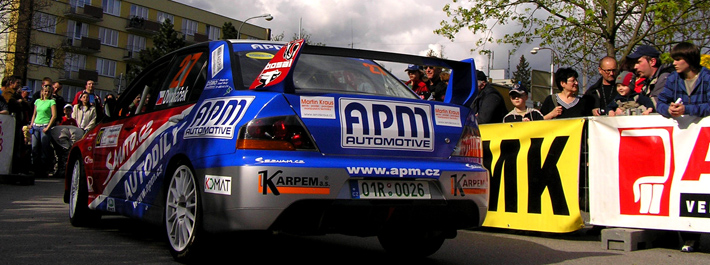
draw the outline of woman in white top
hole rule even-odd
[[[91,130],[95,125],[97,116],[96,109],[89,101],[90,94],[86,93],[81,93],[80,97],[77,105],[74,105],[72,116],[76,121],[79,127],[85,131],[85,132]]]

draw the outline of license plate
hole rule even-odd
[[[357,199],[431,199],[431,194],[429,188],[429,183],[426,181],[397,181],[375,180],[351,180],[350,182],[352,198]]]

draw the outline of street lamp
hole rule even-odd
[[[247,21],[251,19],[264,17],[266,21],[271,21],[273,18],[274,17],[269,14],[265,14],[261,15],[255,16],[247,19],[242,22],[237,32],[237,35],[240,40],[241,38],[241,30],[244,25]]]
[[[551,73],[550,80],[550,91],[551,95],[554,94],[554,59],[555,57],[559,58],[554,50],[550,48],[544,47],[535,47],[529,52],[532,54],[537,54],[539,50],[541,50],[546,49],[551,51],[551,62],[550,66],[551,68],[550,75]]]

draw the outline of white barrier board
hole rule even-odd
[[[648,116],[594,117],[589,119],[588,130],[590,211],[590,220],[591,224],[608,226],[685,231],[710,232],[710,174],[710,160],[708,154],[708,148],[710,144],[710,118],[685,117],[671,120],[658,115]]]
[[[0,114],[0,175],[5,175],[10,174],[11,170],[13,150],[14,145],[15,127],[15,122],[14,117],[8,115],[4,115]]]

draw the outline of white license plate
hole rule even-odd
[[[376,180],[350,180],[352,198],[359,199],[431,199],[431,194],[429,188],[429,183],[426,181],[398,181]]]

